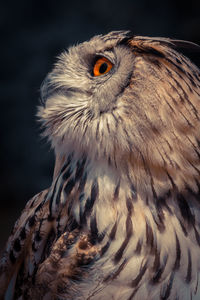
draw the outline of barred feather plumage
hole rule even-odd
[[[60,56],[56,64],[45,80],[41,89],[42,104],[39,109],[38,115],[45,129],[44,133],[49,139],[55,151],[56,159],[54,177],[50,188],[40,193],[28,202],[13,230],[0,263],[0,299],[85,299],[90,300],[172,299],[196,300],[200,298],[199,278],[200,274],[200,135],[199,127],[200,119],[200,71],[189,59],[178,51],[179,47],[192,48],[199,51],[200,47],[191,43],[164,38],[153,38],[134,36],[122,31],[94,37],[89,41],[71,48]],[[104,57],[112,63],[111,70],[96,77],[92,69],[99,57]]]

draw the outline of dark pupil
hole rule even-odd
[[[101,74],[105,73],[108,67],[107,63],[104,62],[101,66],[100,65],[99,71]]]

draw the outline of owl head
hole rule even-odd
[[[179,47],[199,48],[192,43],[162,38],[151,38],[131,35],[128,31],[117,31],[104,35],[95,36],[91,40],[70,48],[60,55],[53,69],[47,76],[41,88],[42,105],[39,109],[38,114],[45,128],[45,134],[50,140],[57,156],[73,153],[78,157],[84,154],[92,161],[102,160],[114,168],[118,169],[135,178],[139,182],[141,177],[158,182],[159,189],[167,179],[169,186],[174,184],[184,187],[186,180],[192,189],[197,189],[194,178],[198,178],[200,170],[200,152],[199,148],[200,134],[199,128],[200,106],[200,71],[188,58],[177,51]]]

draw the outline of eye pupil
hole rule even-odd
[[[101,73],[101,74],[105,73],[108,67],[107,63],[105,62],[103,63],[102,63],[99,69],[99,73]]]

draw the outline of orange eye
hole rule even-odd
[[[93,70],[93,74],[94,76],[98,76],[103,75],[107,73],[112,69],[113,65],[107,58],[103,57],[102,57],[98,59],[95,64]]]

